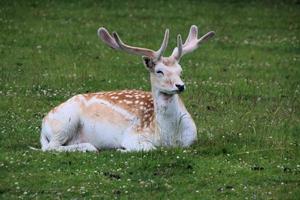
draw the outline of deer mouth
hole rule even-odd
[[[172,94],[174,93],[161,92],[160,93],[161,95],[166,96],[172,96],[176,93]]]
[[[160,91],[161,94],[167,96],[173,96],[173,95],[181,93],[183,91],[176,90],[172,90],[170,91]]]

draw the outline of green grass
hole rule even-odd
[[[299,1],[212,1],[208,2],[194,1],[91,1],[37,1],[0,1],[0,84],[1,99],[0,106],[0,199],[71,199],[112,198],[131,199],[298,199],[300,195],[300,90],[300,8]],[[146,153],[130,153],[124,154],[111,150],[102,151],[98,154],[90,153],[47,153],[32,151],[27,146],[39,147],[39,136],[41,119],[51,108],[75,94],[96,91],[115,90],[129,88],[149,90],[148,74],[142,65],[141,58],[112,50],[99,41],[95,32],[101,25],[111,30],[117,30],[124,41],[130,44],[156,49],[159,47],[165,28],[170,28],[171,37],[167,54],[171,52],[176,43],[176,34],[180,33],[185,37],[191,24],[199,25],[201,35],[211,30],[217,31],[215,38],[204,45],[194,53],[184,57],[181,63],[183,68],[187,91],[181,96],[198,126],[198,142],[186,149],[162,149]]]

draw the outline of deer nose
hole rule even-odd
[[[177,87],[179,91],[180,92],[184,91],[185,87],[184,85],[175,84],[176,88]]]

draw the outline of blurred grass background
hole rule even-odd
[[[37,0],[19,1],[0,1],[0,95],[0,129],[0,198],[5,199],[23,198],[28,199],[112,198],[131,199],[143,198],[154,199],[299,199],[300,169],[299,149],[300,135],[300,47],[299,42],[300,30],[300,1],[198,1],[194,0],[184,1],[96,1],[92,0],[80,1]],[[114,151],[105,150],[97,154],[85,153],[46,153],[30,151],[28,146],[39,147],[39,135],[41,119],[52,107],[78,93],[126,89],[150,90],[149,75],[142,65],[141,58],[112,50],[99,41],[95,31],[101,26],[117,31],[124,41],[130,44],[155,49],[159,48],[165,28],[170,28],[170,38],[169,47],[165,55],[169,55],[176,44],[176,36],[179,32],[185,38],[192,23],[198,25],[201,35],[214,29],[216,36],[192,54],[186,55],[181,62],[184,72],[184,78],[187,88],[182,97],[198,128],[198,142],[188,149],[161,149],[153,152],[121,154]]]

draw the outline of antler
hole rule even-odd
[[[116,32],[112,32],[112,37],[107,30],[103,27],[102,27],[98,29],[98,35],[102,40],[103,42],[112,48],[118,50],[122,50],[128,53],[138,55],[146,56],[153,59],[157,61],[158,60],[160,59],[167,46],[169,38],[169,31],[170,30],[166,29],[163,41],[159,50],[155,51],[146,48],[136,47],[130,46],[122,42],[122,41]]]
[[[198,30],[197,26],[193,25],[192,25],[190,29],[189,34],[184,44],[182,46],[182,41],[180,33],[177,38],[177,47],[174,49],[172,54],[171,57],[173,57],[177,60],[179,61],[182,56],[193,51],[199,47],[201,43],[205,42],[206,41],[215,35],[215,32],[211,31],[207,33],[200,38],[198,40]]]

